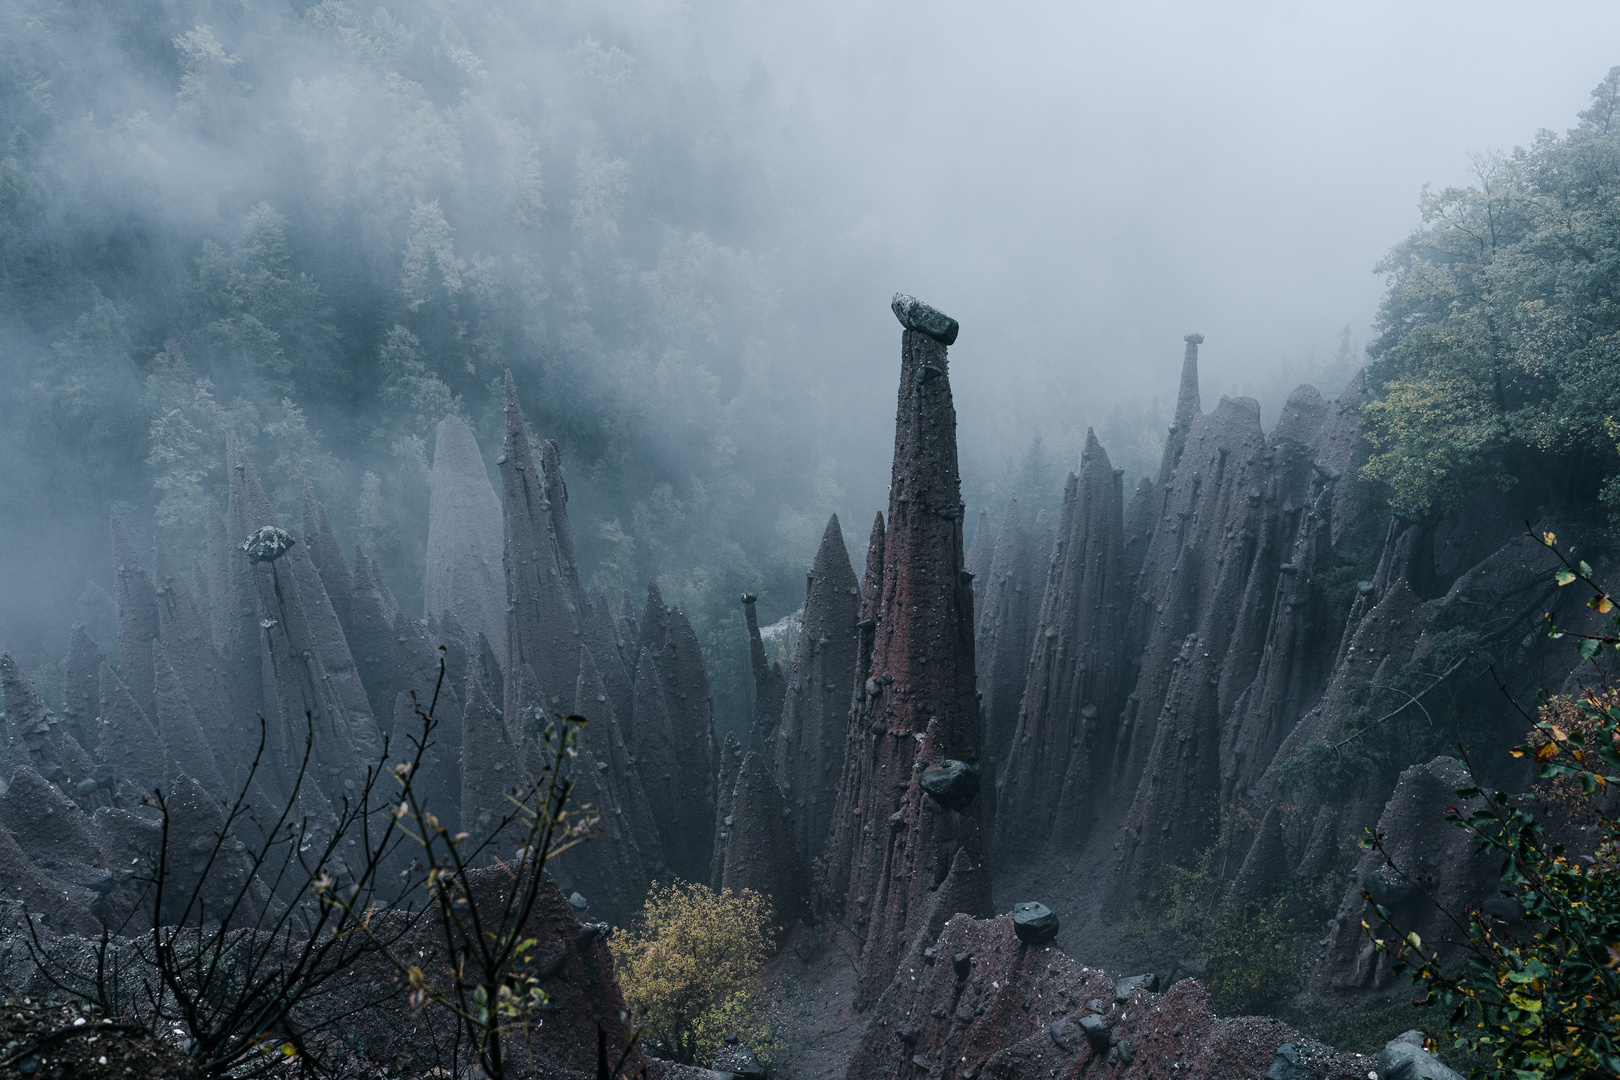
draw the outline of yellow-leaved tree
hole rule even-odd
[[[654,887],[635,923],[609,940],[620,985],[648,1045],[679,1064],[709,1063],[728,1035],[734,1034],[766,1061],[772,1048],[769,1021],[755,1003],[763,966],[772,948],[771,907],[768,898],[750,890],[717,892],[701,884],[677,883]]]

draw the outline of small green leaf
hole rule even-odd
[[[1554,575],[1556,583],[1560,586],[1566,586],[1577,580],[1576,576],[1573,572],[1566,568],[1559,568]]]
[[[1595,638],[1585,638],[1580,641],[1577,647],[1578,655],[1584,660],[1589,660],[1596,656],[1600,649],[1602,642]]]

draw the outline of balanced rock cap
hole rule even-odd
[[[896,293],[891,302],[891,308],[904,328],[925,334],[947,347],[955,343],[959,330],[958,322],[931,306],[908,294]]]
[[[1017,937],[1027,944],[1034,945],[1043,944],[1055,937],[1059,929],[1059,920],[1056,914],[1043,904],[1032,901],[1014,905],[1013,913],[1014,929]]]
[[[252,562],[270,562],[284,554],[297,542],[285,529],[268,525],[260,528],[250,535],[241,546]]]

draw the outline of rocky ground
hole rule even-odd
[[[189,1080],[193,1073],[189,1060],[172,1047],[154,1041],[144,1033],[73,1005],[48,1004],[29,998],[12,998],[0,1003],[0,1075],[47,1080],[111,1080]]]
[[[771,1062],[771,1075],[782,1080],[842,1080],[868,1017],[851,1009],[856,989],[855,940],[845,929],[797,926],[786,940],[767,968],[767,982],[772,997],[777,1037],[783,1046]]]

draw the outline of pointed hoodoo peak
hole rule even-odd
[[[568,491],[562,471],[560,448],[555,440],[547,439],[542,442],[540,466],[544,485],[544,508],[548,516],[555,556],[569,603],[573,605],[575,614],[582,618],[589,601],[581,580],[575,545],[567,512]]]
[[[507,640],[505,715],[512,718],[540,702],[527,699],[525,667],[533,671],[536,687],[555,694],[574,686],[578,677],[578,649],[585,604],[569,545],[560,549],[558,536],[562,510],[548,499],[544,474],[538,468],[509,371],[506,386],[506,426],[502,453],[496,461],[500,468]]]
[[[116,581],[116,596],[119,610],[118,633],[120,666],[126,674],[125,682],[143,709],[150,710],[153,702],[152,665],[152,643],[161,633],[156,595],[152,581],[118,515],[115,511],[111,516],[111,529]]]
[[[814,565],[818,573],[821,569],[824,559],[834,563],[840,561],[847,566],[849,562],[847,548],[844,541],[838,516],[835,512],[830,517],[819,545]]]
[[[474,433],[460,418],[451,413],[442,420],[436,430],[431,478],[424,605],[431,618],[452,610],[467,633],[483,632],[502,658],[506,651],[506,599],[501,560],[503,537],[502,508],[490,480]]]
[[[773,755],[774,774],[793,813],[792,823],[799,854],[807,863],[821,856],[832,827],[833,808],[847,744],[849,692],[855,680],[860,645],[860,591],[836,515],[830,518],[807,583],[802,627],[793,659],[791,675]]]
[[[782,932],[808,914],[806,865],[796,849],[789,809],[763,755],[750,750],[737,770],[730,812],[722,821],[728,834],[721,871],[721,887],[737,893],[750,889],[770,897],[774,918],[780,920]]]
[[[1081,459],[1083,461],[1105,451],[1095,433],[1094,427],[1088,426],[1086,436],[1085,444],[1082,450]]]
[[[65,665],[64,724],[70,734],[82,745],[93,745],[92,732],[99,699],[99,668],[106,661],[99,649],[86,633],[82,624],[74,623],[71,628],[68,652]]]
[[[656,653],[661,650],[668,636],[668,610],[655,583],[648,583],[647,595],[639,627],[638,656],[641,651],[650,650]]]
[[[8,654],[0,653],[0,700],[3,704],[5,721],[14,733],[38,725],[45,725],[51,722],[49,712],[30,681],[22,672],[15,660]]]

